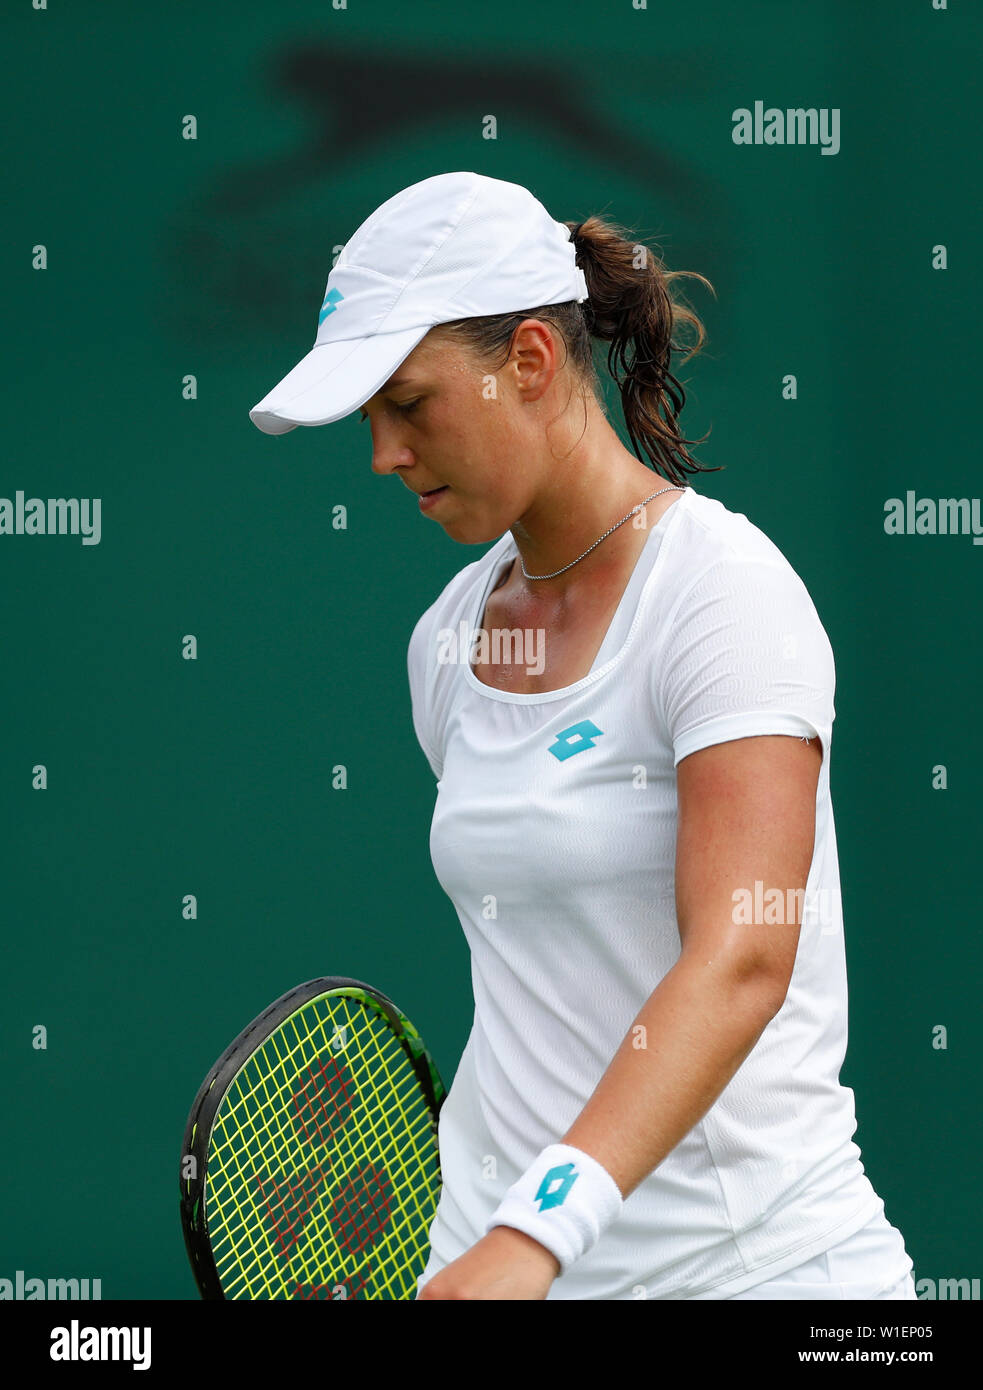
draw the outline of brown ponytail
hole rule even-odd
[[[670,369],[672,354],[683,349],[672,337],[676,326],[684,323],[695,329],[697,339],[682,360],[687,361],[705,344],[705,329],[696,314],[669,295],[672,282],[685,275],[698,279],[713,292],[712,284],[696,272],[669,271],[648,247],[629,236],[622,227],[593,215],[580,224],[568,222],[576,252],[576,263],[583,269],[590,297],[581,308],[589,337],[610,343],[607,358],[608,371],[619,388],[627,430],[635,453],[641,459],[641,447],[655,468],[660,468],[672,482],[683,483],[686,472],[715,471],[695,462],[685,446],[704,442],[684,439],[676,423],[686,401],[685,389]]]
[[[678,325],[686,324],[695,330],[696,340],[683,357],[684,364],[701,349],[707,335],[696,313],[670,296],[671,283],[684,275],[698,279],[714,293],[711,283],[696,272],[668,271],[652,251],[617,224],[592,215],[582,222],[567,222],[575,248],[576,262],[584,272],[589,294],[588,300],[456,321],[438,326],[483,356],[507,359],[515,329],[526,317],[551,322],[565,340],[569,356],[603,409],[603,400],[593,355],[593,338],[610,343],[606,365],[620,392],[627,431],[635,454],[641,459],[643,450],[652,465],[674,483],[683,485],[687,473],[718,471],[695,461],[686,446],[704,442],[685,439],[676,423],[686,401],[685,389],[670,369],[673,353],[684,349],[672,336]]]

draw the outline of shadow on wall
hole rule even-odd
[[[436,126],[460,137],[460,157],[453,165],[528,184],[560,220],[596,213],[627,224],[658,249],[656,234],[632,220],[635,206],[656,210],[673,243],[686,245],[687,266],[676,266],[672,251],[662,251],[671,268],[702,269],[720,256],[710,234],[735,216],[723,203],[718,186],[658,145],[659,112],[682,96],[690,103],[715,84],[702,53],[642,67],[634,80],[643,87],[633,109],[651,110],[650,128],[640,136],[636,114],[624,122],[604,96],[624,90],[632,75],[600,88],[596,74],[572,60],[553,72],[537,61],[464,59],[319,43],[301,47],[292,45],[270,60],[270,81],[278,104],[307,111],[309,132],[294,149],[222,172],[206,191],[197,185],[164,234],[163,256],[168,266],[166,308],[174,335],[184,341],[190,333],[213,339],[269,334],[272,303],[279,324],[310,321],[311,341],[333,252],[380,203],[405,186],[446,169],[427,154],[427,138]],[[552,159],[563,149],[583,167],[583,192],[576,207],[552,207],[548,187]],[[507,144],[481,140],[482,119],[489,112],[524,130],[523,170],[507,168]],[[598,206],[589,191],[614,179],[636,184],[640,193],[629,211]],[[541,172],[528,170],[528,135],[540,139],[544,155]],[[252,108],[266,140],[269,105],[264,98]],[[378,191],[366,197],[365,176],[375,163],[379,171]],[[348,186],[357,170],[358,188]]]

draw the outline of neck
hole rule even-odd
[[[636,516],[628,519],[595,547],[594,543],[651,494],[673,486],[672,482],[647,466],[625,448],[599,411],[600,421],[589,424],[579,447],[563,458],[563,467],[557,468],[554,461],[544,471],[551,481],[511,530],[524,567],[530,575],[550,575],[575,561],[592,546],[590,553],[554,578],[528,582],[516,565],[516,582],[542,593],[546,591],[558,596],[592,576],[597,579],[636,558],[651,527],[665,509],[682,495],[679,491],[665,493],[644,506],[645,526]]]

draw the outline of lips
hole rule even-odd
[[[430,510],[435,505],[444,492],[450,490],[448,484],[442,487],[424,492],[419,495],[418,505],[420,510],[425,512]]]

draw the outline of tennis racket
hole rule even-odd
[[[222,1054],[203,1080],[188,1117],[181,1158],[181,1217],[187,1252],[203,1299],[412,1300],[429,1254],[429,1231],[441,1189],[436,1123],[446,1091],[432,1059],[413,1025],[388,997],[358,980],[331,977],[312,980],[285,993],[248,1025]]]

